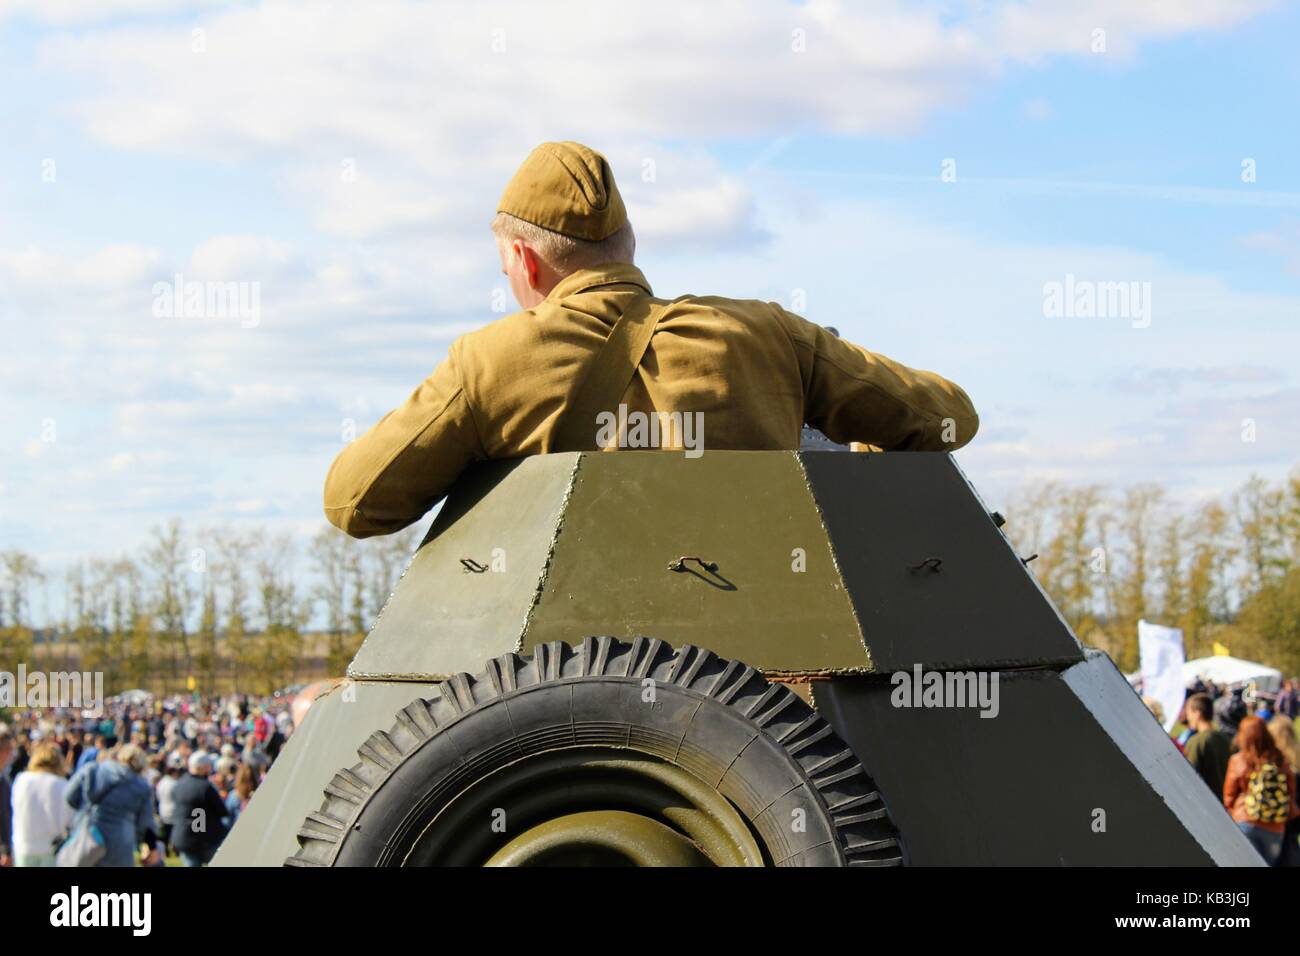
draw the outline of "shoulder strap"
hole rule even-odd
[[[555,452],[592,450],[596,447],[597,415],[602,411],[615,411],[643,358],[665,305],[657,304],[647,295],[638,299],[621,315],[592,362],[583,381],[572,393],[569,406],[560,416],[551,450]]]

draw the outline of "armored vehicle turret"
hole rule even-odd
[[[1081,647],[950,456],[942,453],[710,452],[701,456],[625,451],[551,455],[479,465],[454,488],[341,683],[314,703],[221,849],[217,865],[370,866],[473,865],[736,865],[891,866],[903,864],[1257,864],[1255,852],[1105,654]]]

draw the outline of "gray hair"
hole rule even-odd
[[[136,773],[143,771],[147,764],[147,756],[141,748],[134,744],[128,744],[118,748],[115,758],[118,762],[127,766]]]
[[[518,238],[534,249],[547,266],[561,275],[567,275],[579,270],[614,263],[630,263],[634,262],[635,236],[630,222],[605,239],[597,241],[577,239],[541,227],[509,214],[498,212],[492,221],[491,228],[499,243],[508,243]]]

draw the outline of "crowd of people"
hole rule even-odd
[[[1190,688],[1171,734],[1175,743],[1269,866],[1300,866],[1300,804],[1297,800],[1297,778],[1300,768],[1296,721],[1300,714],[1300,679],[1284,680],[1278,694],[1259,693],[1251,686],[1224,688],[1202,680]],[[1161,722],[1164,716],[1157,701],[1143,698]]]
[[[139,694],[106,702],[102,716],[87,717],[80,711],[51,710],[20,713],[0,727],[0,866],[39,867],[61,865],[60,850],[80,828],[93,829],[98,866],[163,866],[169,854],[188,867],[208,864],[294,730],[288,697],[267,698],[174,696],[160,700]]]
[[[171,853],[186,867],[208,864],[294,730],[289,698],[174,696],[109,700],[101,717],[85,717],[78,711],[30,711],[0,725],[0,866],[59,866],[59,850],[78,824],[95,827],[104,850],[98,866],[163,866]],[[1300,866],[1300,802],[1296,799],[1300,760],[1296,723],[1300,715],[1300,680],[1291,679],[1274,695],[1257,693],[1250,687],[1224,688],[1202,681],[1190,688],[1171,734],[1175,743],[1265,861],[1272,866]],[[1144,698],[1158,718],[1164,718],[1156,701]]]

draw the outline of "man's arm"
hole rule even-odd
[[[324,510],[330,522],[353,537],[361,538],[400,531],[428,512],[444,495],[459,474],[475,459],[486,457],[461,384],[454,345],[450,355],[402,406],[384,416],[374,427],[347,446],[336,458],[325,481]]]
[[[967,444],[978,430],[979,418],[968,396],[959,386],[932,372],[913,369],[836,337],[824,328],[781,309],[781,314],[797,351],[804,374],[807,422],[841,444],[853,441],[874,445],[886,450],[954,450]]]

